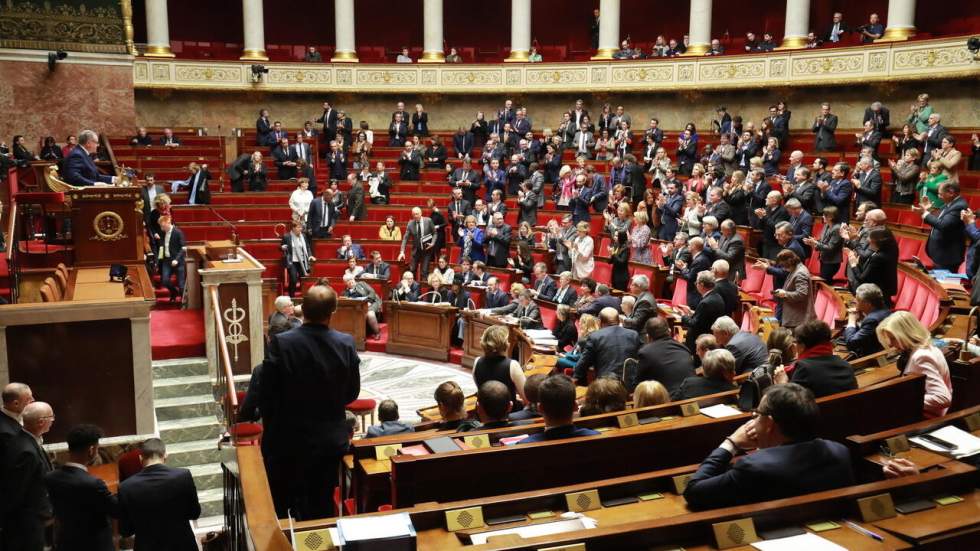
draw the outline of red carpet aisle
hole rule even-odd
[[[158,360],[195,357],[202,357],[206,355],[205,346],[203,315],[201,310],[180,310],[177,305],[170,305],[163,302],[158,302],[156,307],[150,313],[150,325],[152,352],[152,360]]]

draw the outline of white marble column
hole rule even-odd
[[[605,60],[612,59],[614,54],[620,49],[620,41],[619,37],[620,27],[620,0],[600,0],[600,14],[599,47],[593,60]]]
[[[443,25],[443,0],[423,0],[423,51],[422,56],[418,59],[419,63],[443,63],[445,59],[443,47],[444,38]]]
[[[690,6],[689,23],[689,44],[684,55],[702,55],[708,52],[710,48],[711,36],[712,14],[712,0],[691,0]]]
[[[145,5],[146,13],[147,37],[147,45],[144,56],[170,58],[174,57],[171,48],[169,34],[169,24],[167,0],[147,0]]]
[[[355,23],[354,0],[335,0],[334,4],[335,8],[335,33],[336,47],[332,62],[357,62],[355,43]]]
[[[527,62],[529,59],[529,53],[531,45],[531,0],[511,0],[511,48],[509,56],[504,60],[507,62]]]
[[[241,60],[256,61],[268,61],[265,49],[263,4],[262,0],[242,0],[243,16],[244,46]]]
[[[889,2],[886,22],[887,26],[883,35],[879,41],[892,41],[905,40],[914,35],[916,30],[915,23],[916,0],[890,0]]]
[[[787,0],[785,18],[784,37],[780,49],[790,49],[805,48],[809,31],[810,0]]]

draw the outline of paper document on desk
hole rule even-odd
[[[927,434],[956,446],[956,448],[951,450],[938,445],[918,436],[910,438],[912,442],[928,450],[949,455],[957,459],[975,454],[980,452],[980,438],[977,437],[953,425],[950,425],[928,433]]]
[[[725,404],[718,404],[712,406],[700,408],[700,413],[712,418],[723,418],[739,415],[743,412],[733,407]]]
[[[800,535],[770,540],[755,542],[751,544],[752,547],[763,551],[847,551],[847,549],[833,542],[812,533],[808,533]]]
[[[342,518],[337,520],[337,530],[342,543],[406,537],[415,537],[415,530],[410,517],[406,512],[396,514],[356,518],[357,517]]]
[[[593,519],[586,517],[576,518],[576,519],[536,524],[512,528],[479,533],[470,535],[471,540],[474,545],[486,544],[489,537],[511,534],[516,534],[525,539],[534,537],[550,535],[575,531],[595,528],[596,523]]]

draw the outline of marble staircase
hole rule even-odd
[[[206,358],[186,358],[153,361],[154,404],[160,437],[166,444],[168,457],[167,462],[170,466],[187,468],[192,472],[203,512],[197,526],[213,526],[223,522],[223,491],[218,442],[223,430],[220,407],[214,399]],[[236,383],[248,385],[245,380]]]

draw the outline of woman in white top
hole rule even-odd
[[[693,236],[701,234],[701,215],[698,208],[701,203],[701,196],[694,192],[687,192],[685,196],[686,198],[686,204],[685,211],[682,218],[682,227],[681,231],[685,231],[688,235]]]
[[[437,266],[432,273],[440,278],[443,285],[452,285],[455,275],[454,270],[449,266],[447,257],[444,255],[440,255],[437,261]]]
[[[907,311],[896,311],[880,322],[876,329],[877,338],[884,347],[891,347],[901,352],[899,367],[905,362],[904,375],[920,373],[925,375],[925,393],[923,411],[924,417],[931,418],[945,415],[951,403],[953,389],[948,365],[941,350],[934,346],[929,331],[914,315]]]
[[[573,262],[572,271],[575,278],[580,280],[587,277],[590,277],[594,269],[594,260],[593,256],[594,244],[593,238],[589,236],[590,223],[582,221],[576,226],[577,234],[573,240],[564,242],[569,251],[570,257]]]
[[[352,256],[348,260],[348,266],[345,270],[344,275],[350,275],[354,278],[360,277],[364,272],[364,268],[358,265],[356,257]]]
[[[309,180],[306,178],[300,178],[298,181],[298,188],[292,192],[289,201],[289,205],[293,213],[293,217],[298,220],[305,223],[313,198],[313,194],[309,190]]]

